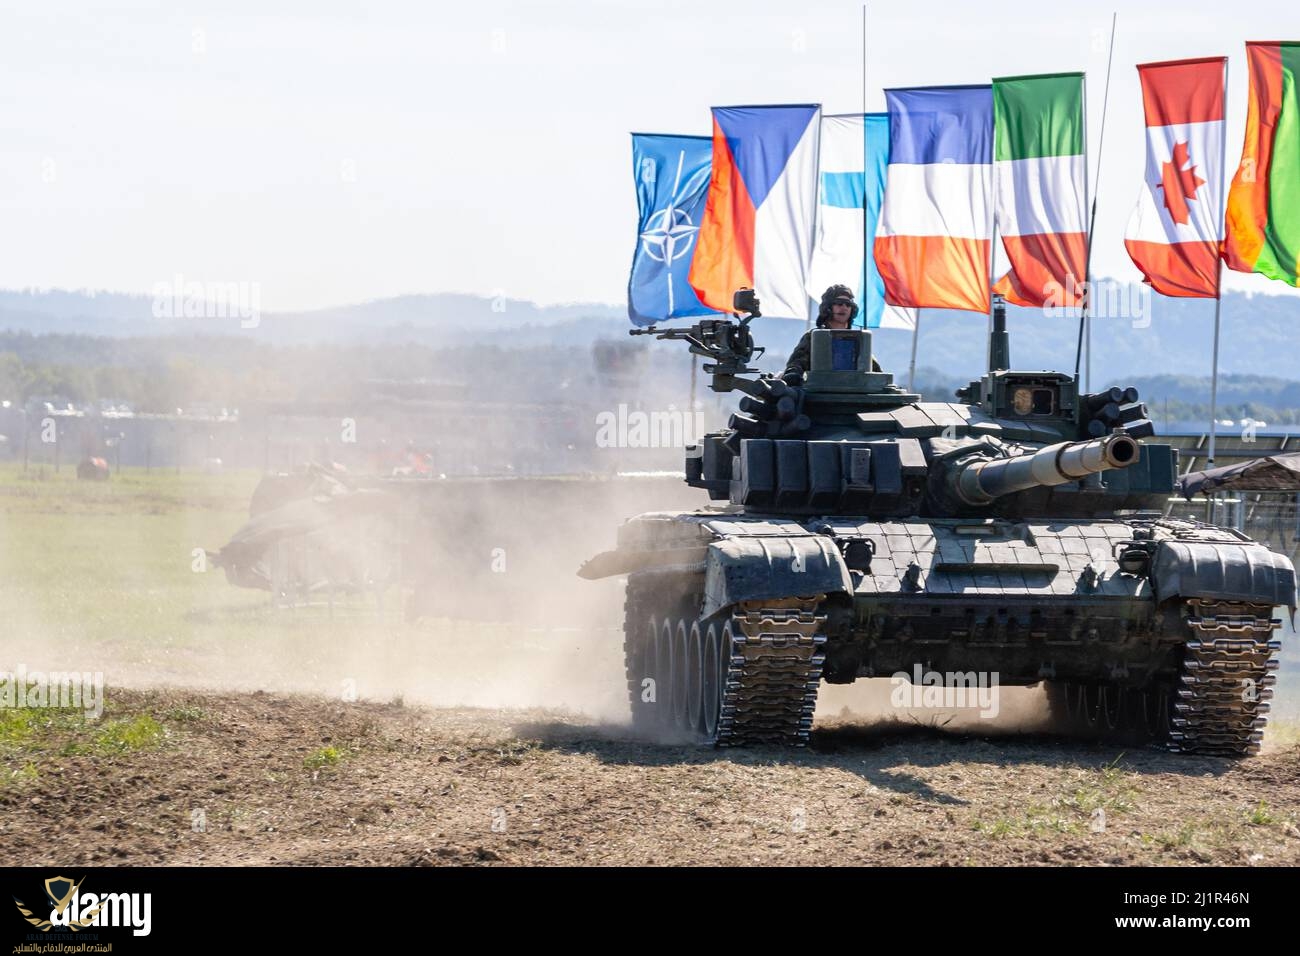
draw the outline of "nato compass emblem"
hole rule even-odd
[[[666,276],[668,311],[670,317],[674,311],[673,272],[673,263],[686,256],[693,246],[699,229],[693,222],[687,211],[679,206],[682,198],[679,192],[685,156],[684,150],[679,153],[676,176],[668,205],[663,209],[655,211],[647,220],[647,228],[639,234],[645,253],[654,261],[664,263]]]
[[[652,214],[648,222],[648,228],[640,234],[646,254],[656,261],[669,264],[683,257],[690,250],[699,227],[694,225],[688,213],[671,203],[667,207]]]
[[[70,904],[82,881],[74,883],[70,878],[54,877],[45,881],[44,886],[52,911],[52,916],[61,916]],[[53,925],[51,920],[35,917],[22,901],[14,897],[15,903],[26,921],[42,932],[50,931]],[[68,928],[75,932],[91,925],[103,904],[99,904],[81,919],[67,921]]]

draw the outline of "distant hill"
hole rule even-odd
[[[238,318],[157,318],[151,295],[55,291],[0,291],[0,330],[138,338],[168,336],[244,336],[269,345],[380,344],[416,343],[436,347],[472,345],[493,340],[516,346],[584,346],[598,338],[623,339],[628,326],[622,306],[594,303],[545,306],[513,299],[499,300],[460,294],[413,295],[308,312],[262,314],[256,328],[243,329]],[[1212,301],[1167,299],[1153,294],[1147,300],[1151,315],[1138,318],[1100,317],[1094,320],[1092,380],[1094,387],[1159,375],[1201,377],[1209,375],[1213,314]],[[1300,297],[1230,294],[1224,300],[1220,368],[1225,375],[1272,377],[1285,383],[1300,380],[1296,347],[1300,325]],[[986,319],[977,314],[926,309],[922,316],[917,365],[960,383],[981,373],[986,351]],[[1046,318],[1039,310],[1009,309],[1013,362],[1016,367],[1073,370],[1078,322],[1071,318]],[[755,327],[758,341],[769,348],[768,367],[780,365],[803,329],[799,322],[759,319]],[[882,364],[905,382],[911,347],[910,334],[887,329],[875,335],[875,350]],[[679,343],[656,343],[648,347],[682,349]]]
[[[454,293],[405,296],[307,312],[263,312],[253,328],[242,328],[239,316],[201,318],[157,317],[153,296],[54,290],[0,290],[0,330],[124,337],[247,335],[272,344],[321,344],[367,340],[410,340],[442,344],[483,336],[484,329],[518,329],[562,323],[586,316],[616,323],[624,320],[625,310],[618,306],[585,304],[545,306],[515,299],[494,299]]]

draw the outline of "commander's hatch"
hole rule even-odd
[[[804,382],[806,401],[832,406],[880,406],[896,405],[919,401],[919,396],[905,391],[893,384],[893,374],[873,370],[871,332],[861,329],[814,329],[810,336],[810,359]]]

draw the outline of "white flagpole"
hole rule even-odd
[[[992,371],[993,357],[993,321],[995,273],[998,242],[997,203],[997,179],[995,162],[991,162],[989,167],[990,185],[988,196],[989,209],[988,218],[990,241],[988,265],[988,305],[986,341],[987,349],[985,373]],[[990,83],[990,100],[993,100],[993,89]]]
[[[690,377],[689,400],[688,412],[691,414],[685,420],[694,423],[698,420],[694,417],[697,413],[696,405],[698,356],[692,354],[691,359]],[[699,434],[702,434],[702,429],[696,429],[694,434],[690,437],[698,441],[699,439]]]
[[[1222,291],[1223,260],[1221,254],[1217,260],[1217,269],[1211,388],[1211,416],[1207,463],[1207,467],[1213,467],[1215,458],[1217,414],[1217,385]],[[1220,201],[1217,221],[1222,229],[1225,221],[1227,187],[1221,183]],[[1221,174],[1226,178],[1226,134],[1221,139]],[[1229,63],[1225,58],[1224,69],[1224,101],[1226,114]]]
[[[873,254],[873,237],[867,235],[866,227],[867,217],[867,178],[869,174],[867,167],[866,136],[868,90],[867,83],[867,5],[863,2],[862,9],[862,84],[863,160],[863,190],[862,201],[863,223],[863,265],[860,273],[863,279],[863,286],[860,292],[859,309],[864,329],[868,327],[869,318],[868,311],[868,265]]]
[[[1090,387],[1091,341],[1091,327],[1090,316],[1094,284],[1091,272],[1092,241],[1096,218],[1097,194],[1099,187],[1109,95],[1109,86],[1113,61],[1113,51],[1118,12],[1113,12],[1110,38],[1097,159],[1097,171],[1091,199],[1091,209],[1086,242],[1085,288],[1086,292],[1080,316],[1079,335],[1076,353],[1075,379],[1080,380],[1080,366],[1084,351],[1085,335],[1088,343],[1088,361],[1083,382],[1085,392]],[[1086,181],[1086,137],[1085,133],[1085,177]],[[1086,105],[1084,121],[1086,131]],[[1085,181],[1085,198],[1088,186]],[[1085,78],[1085,100],[1086,104],[1086,82]]]
[[[1084,158],[1083,164],[1085,213],[1087,211],[1089,196],[1087,120],[1087,83],[1086,71],[1082,81],[1082,111]],[[1090,391],[1091,372],[1091,320],[1085,304],[1082,310],[1082,317],[1086,346],[1086,356],[1082,391],[1086,393]],[[1091,278],[1090,267],[1091,235],[1095,219],[1095,198],[1093,212],[1093,222],[1090,222],[1086,236],[1084,285],[1082,291],[1085,296],[1084,303],[1090,302]],[[1113,53],[1113,35],[1117,13],[1113,13],[1111,37],[1111,48]],[[1074,290],[1067,290],[1067,295],[1074,295]],[[1107,85],[1109,82],[1109,60],[1108,62]]]
[[[1223,261],[1221,253],[1216,261],[1217,273],[1212,357],[1211,410],[1206,468],[1215,468],[1215,459],[1217,428],[1217,382],[1221,320]],[[1223,230],[1225,221],[1227,185],[1222,181],[1227,177],[1226,160],[1226,116],[1229,62],[1225,57],[1224,66],[1224,134],[1221,138],[1221,174],[1219,212],[1217,221]],[[1214,500],[1211,495],[1207,504],[1207,518],[1213,514]]]
[[[1220,285],[1216,298],[1214,324],[1212,360],[1211,401],[1211,416],[1209,428],[1208,450],[1205,471],[1215,467],[1215,456],[1217,421],[1217,382],[1222,292],[1221,286],[1222,276],[1222,260],[1218,265],[1218,281]],[[1207,497],[1207,521],[1213,523],[1214,518],[1215,496],[1212,494]]]
[[[813,212],[812,235],[806,267],[802,280],[808,315],[805,322],[805,331],[812,330],[818,313],[819,301],[809,290],[813,261],[816,257],[822,219],[822,190],[820,153],[822,144],[823,120],[823,111],[819,108],[816,115],[817,131],[817,153],[814,161],[815,181],[814,191],[815,203]]]
[[[1210,423],[1207,462],[1207,468],[1214,466],[1215,459],[1217,414],[1217,381],[1221,315],[1222,290],[1220,285],[1215,307],[1212,362],[1211,403],[1211,419]],[[1222,282],[1222,265],[1221,260],[1218,267],[1218,283]]]
[[[914,328],[908,379],[908,391],[913,393],[916,366],[917,348],[921,315],[921,308],[916,308],[915,315]]]

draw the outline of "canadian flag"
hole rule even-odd
[[[1219,249],[1223,234],[1223,178],[1225,71],[1226,56],[1137,65],[1143,94],[1147,139],[1147,156],[1144,185],[1126,231],[1125,246],[1131,258],[1154,289],[1167,296],[1217,298],[1219,282]]]

